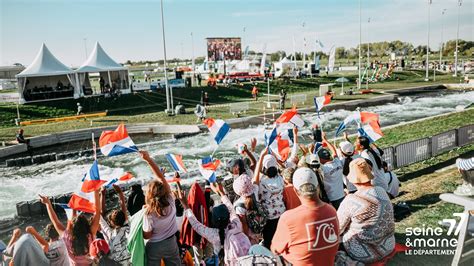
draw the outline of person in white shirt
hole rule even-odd
[[[383,165],[385,173],[385,178],[387,182],[388,187],[387,192],[390,198],[392,199],[397,197],[399,193],[400,182],[397,176],[394,172],[389,169],[388,165],[384,160]]]
[[[330,152],[326,149],[322,148],[317,152],[321,165],[322,164],[321,168],[323,172],[324,176],[323,182],[328,197],[333,207],[337,210],[340,204],[343,200],[345,196],[344,190],[343,175],[342,171],[343,169],[343,165],[340,159],[336,155],[336,150],[334,146],[328,141],[325,134],[322,134],[323,142],[332,151],[334,158],[333,160]]]
[[[48,224],[44,230],[44,234],[47,239],[45,239],[36,231],[34,227],[30,226],[26,227],[25,231],[33,236],[40,245],[49,261],[51,266],[69,266],[69,260],[67,250],[64,241],[60,238],[58,233],[52,224]]]

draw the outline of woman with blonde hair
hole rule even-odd
[[[140,151],[141,158],[147,162],[156,178],[149,183],[145,198],[145,214],[143,220],[143,237],[148,240],[146,247],[147,265],[160,265],[162,260],[167,265],[181,265],[177,243],[175,235],[178,230],[176,220],[176,212],[175,201],[169,185],[159,168],[146,151]]]

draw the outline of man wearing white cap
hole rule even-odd
[[[318,181],[314,172],[310,169],[306,167],[301,167],[294,172],[293,179],[293,184],[301,201],[302,205],[294,209],[286,211],[280,218],[276,232],[272,241],[271,250],[275,253],[283,256],[285,260],[294,265],[334,265],[335,256],[338,250],[339,242],[338,238],[339,234],[339,226],[336,211],[332,206],[320,200],[319,196]]]

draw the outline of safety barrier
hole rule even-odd
[[[85,119],[90,118],[103,117],[107,115],[107,112],[101,112],[97,113],[87,114],[81,115],[71,116],[55,118],[47,119],[32,120],[28,121],[24,121],[20,122],[20,126],[43,124],[55,122],[61,122],[74,120]]]
[[[249,109],[249,103],[247,102],[238,102],[240,103],[236,103],[230,104],[229,110],[231,114],[236,115],[243,113],[246,113]]]
[[[394,168],[399,168],[414,163],[419,162],[453,149],[457,147],[461,147],[470,144],[474,142],[474,124],[466,126],[456,129],[447,131],[428,138],[423,138],[383,149],[384,151],[383,159]]]
[[[306,94],[298,94],[294,95],[291,95],[290,101],[292,105],[304,104],[306,102],[307,98]]]

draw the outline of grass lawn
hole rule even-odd
[[[406,244],[407,239],[406,230],[409,227],[439,227],[438,222],[444,219],[449,219],[453,218],[452,214],[458,212],[462,212],[463,208],[459,206],[441,201],[438,196],[443,193],[448,193],[453,191],[463,182],[456,168],[449,167],[430,174],[425,175],[403,182],[400,189],[401,195],[392,202],[404,201],[410,206],[412,213],[404,219],[396,223],[396,238],[398,243]],[[453,256],[445,255],[436,256],[422,255],[414,256],[401,253],[395,256],[388,265],[450,265]],[[415,236],[408,237],[409,241],[413,241]],[[446,236],[446,231],[445,229],[443,237],[450,238]]]

